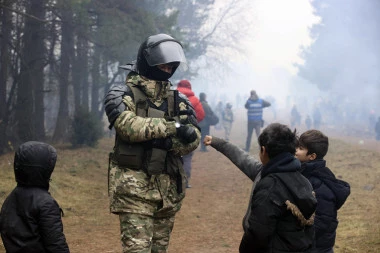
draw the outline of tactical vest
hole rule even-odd
[[[135,170],[142,170],[150,175],[155,175],[163,173],[169,173],[167,167],[167,149],[161,148],[153,147],[147,143],[128,143],[122,140],[116,134],[114,153],[112,157],[113,161],[120,166]],[[178,95],[178,90],[171,90],[168,95],[166,103],[167,103],[166,110],[164,111],[153,107],[154,105],[148,99],[145,93],[141,91],[138,87],[130,83],[127,83],[133,94],[134,100],[136,107],[136,115],[144,118],[148,117],[173,119],[177,121],[179,120],[177,103]]]
[[[258,99],[254,101],[250,100],[248,100],[248,108],[247,112],[248,120],[251,121],[258,121],[262,120],[263,105],[262,107],[263,102],[262,99]]]

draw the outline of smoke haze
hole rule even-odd
[[[229,69],[227,73],[222,66],[212,66],[210,70],[202,72],[193,82],[196,93],[206,92],[212,105],[219,101],[229,101],[235,104],[235,108],[240,108],[248,97],[250,90],[255,89],[260,97],[272,99],[284,118],[289,118],[291,107],[296,104],[304,121],[307,115],[312,116],[315,110],[319,109],[322,115],[322,123],[325,128],[339,128],[350,133],[358,127],[360,134],[373,135],[373,121],[380,116],[380,6],[380,1],[373,0],[353,1],[331,0],[333,1],[298,1],[297,3],[281,1],[256,1],[251,6],[253,33],[244,43],[246,50],[244,59],[236,57],[224,63]],[[222,82],[214,75],[223,75]]]

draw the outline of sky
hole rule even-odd
[[[292,65],[295,63],[303,63],[299,56],[301,47],[307,47],[313,42],[309,35],[309,30],[312,25],[320,22],[320,18],[313,14],[313,9],[309,1],[305,0],[293,0],[289,1],[275,0],[260,0],[258,1],[253,1],[252,8],[255,16],[253,16],[253,36],[248,42],[250,46],[249,54],[255,59],[252,63],[255,71],[260,72],[270,72],[275,68],[284,68],[292,74],[296,74],[296,68]]]
[[[297,70],[294,66],[295,63],[302,63],[300,56],[301,48],[307,47],[313,42],[310,37],[309,30],[313,24],[320,22],[320,18],[313,14],[313,9],[310,2],[306,0],[292,0],[288,1],[278,0],[257,0],[253,1],[249,1],[241,15],[250,22],[251,30],[246,32],[246,36],[243,41],[245,58],[237,57],[230,62],[234,73],[231,73],[230,78],[226,78],[225,84],[220,84],[218,89],[219,93],[226,93],[231,94],[242,93],[244,98],[254,88],[262,98],[270,95],[275,97],[279,104],[284,104],[289,91],[289,83],[293,77],[297,74]],[[216,7],[220,8],[230,1],[225,0],[216,0]],[[194,81],[202,82],[202,79],[207,79],[207,77],[201,75]],[[238,22],[238,20],[231,20],[228,22]],[[236,83],[239,83],[239,89],[237,89]]]

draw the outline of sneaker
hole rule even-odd
[[[192,187],[189,183],[188,185],[187,183],[186,188],[192,188]]]

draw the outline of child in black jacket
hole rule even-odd
[[[315,217],[315,240],[316,238],[315,248],[312,252],[319,253],[333,253],[333,247],[335,243],[336,231],[338,225],[337,212],[345,202],[350,193],[350,186],[347,182],[337,179],[332,171],[326,167],[326,161],[323,159],[328,150],[328,137],[318,130],[308,130],[301,135],[299,139],[299,145],[296,151],[296,156],[302,163],[302,173],[312,184],[318,202]]]
[[[63,227],[61,217],[61,210],[54,198],[48,193],[50,177],[54,169],[57,157],[56,150],[50,145],[40,142],[29,141],[23,144],[19,147],[15,154],[14,165],[15,178],[17,182],[17,186],[5,200],[1,209],[0,218],[0,233],[7,253],[69,253],[69,249],[63,231]]]
[[[247,159],[248,154],[230,143],[228,145],[221,143],[220,139],[209,136],[205,136],[204,143],[210,145],[219,150],[238,166],[244,165],[245,169],[239,168],[253,180],[259,176],[257,172],[261,172],[261,178],[254,187],[253,193],[251,197],[249,211],[246,216],[246,222],[244,222],[244,234],[239,249],[240,253],[260,253],[311,252],[313,246],[314,236],[313,219],[317,202],[312,191],[312,187],[308,181],[300,172],[301,164],[294,156],[297,143],[297,136],[285,125],[276,123],[268,125],[259,137],[261,167],[254,158]],[[236,157],[239,153],[241,161]],[[245,172],[249,167],[252,171]],[[229,150],[225,149],[229,145]],[[250,161],[250,166],[246,163]]]

